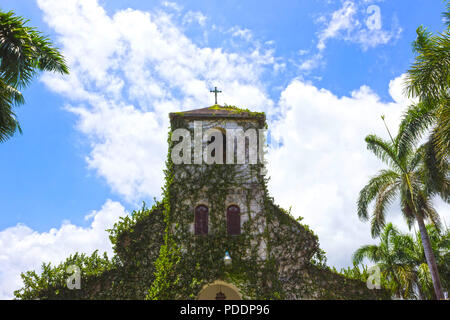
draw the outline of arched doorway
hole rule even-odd
[[[205,285],[202,289],[198,295],[198,300],[242,300],[242,296],[239,292],[238,288],[232,284],[219,280],[212,283]]]

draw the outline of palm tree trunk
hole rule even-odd
[[[431,243],[424,223],[422,215],[418,214],[416,216],[420,232],[425,255],[428,266],[430,271],[435,293],[438,300],[443,300],[444,298],[443,292],[438,271],[434,254],[431,247]]]

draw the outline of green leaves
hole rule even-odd
[[[24,26],[29,21],[17,16],[11,11],[6,13],[0,11],[0,55],[1,59],[0,66],[0,74],[4,81],[17,88],[22,88],[28,85],[38,70],[43,71],[49,71],[63,73],[68,73],[68,68],[63,57],[52,44],[51,41],[34,28]]]
[[[415,122],[410,120],[409,124],[400,128],[399,135],[390,142],[384,140],[375,135],[367,135],[366,140],[368,149],[389,166],[389,170],[383,170],[366,185],[360,192],[357,204],[359,219],[366,221],[369,217],[368,208],[371,202],[375,202],[371,217],[371,227],[372,237],[378,236],[385,223],[385,213],[388,206],[399,196],[402,204],[402,213],[410,227],[418,214],[428,218],[439,227],[439,217],[432,205],[431,198],[438,193],[445,201],[449,200],[450,183],[448,179],[448,162],[438,162],[436,155],[433,151],[434,145],[430,142],[417,148],[413,145],[419,136],[410,129]],[[417,114],[421,115],[426,114],[426,104],[422,102],[417,105]]]
[[[384,286],[390,289],[392,294],[405,299],[434,299],[433,285],[430,272],[427,264],[420,234],[412,235],[399,232],[396,227],[390,223],[385,226],[380,235],[380,241],[378,245],[365,245],[356,250],[353,255],[352,259],[356,269],[359,270],[358,266],[366,259],[370,262],[375,263],[380,269],[382,276],[382,284],[385,280]],[[450,234],[448,229],[445,233],[440,233],[438,229],[431,225],[427,225],[427,229],[434,253],[436,257],[439,270],[442,275],[443,288],[448,288],[449,282],[450,261],[449,244]],[[355,270],[346,270],[346,274],[354,274]]]
[[[415,61],[407,73],[405,85],[405,91],[409,97],[415,97],[419,98],[419,103],[411,106],[406,113],[402,121],[400,129],[400,154],[403,154],[409,148],[431,128],[433,133],[430,137],[429,142],[433,141],[438,161],[448,160],[450,148],[450,111],[449,94],[450,72],[450,1],[446,1],[446,12],[443,13],[444,21],[447,27],[443,33],[434,35],[421,26],[417,30],[417,38],[413,43],[413,50],[417,55]]]
[[[434,111],[435,105],[428,100],[424,100],[416,104],[411,105],[405,113],[399,128],[398,141],[398,147],[399,157],[403,157],[410,152],[415,146],[420,138],[426,131],[436,120],[436,115]]]
[[[403,171],[403,167],[402,162],[403,158],[399,158],[397,151],[397,145],[395,145],[391,142],[387,142],[375,135],[368,135],[365,139],[367,145],[367,149],[371,151],[381,160],[385,163],[394,168],[400,171]]]
[[[413,49],[417,54],[416,59],[412,66],[408,71],[406,81],[407,86],[406,91],[410,97],[419,97],[421,100],[428,99],[436,101],[440,100],[443,96],[447,96],[446,90],[449,81],[450,43],[450,38],[447,29],[443,34],[433,35],[424,28],[420,26],[417,30],[417,38],[413,43]]]
[[[34,28],[24,26],[28,21],[21,17],[15,16],[12,11],[5,13],[0,10],[0,142],[3,142],[10,138],[17,130],[21,132],[19,124],[12,109],[16,106],[23,104],[24,100],[19,90],[27,86],[32,80],[38,71],[46,71],[57,72],[66,75],[69,71],[63,56],[59,52],[57,48],[53,47],[51,41]]]
[[[446,9],[447,11],[442,13],[443,19],[444,22],[448,29],[450,28],[450,1],[447,0],[443,2],[446,2]]]
[[[28,271],[20,275],[25,286],[14,292],[15,297],[19,299],[48,299],[75,298],[79,290],[67,290],[66,280],[70,275],[67,271],[68,267],[72,265],[78,266],[81,271],[81,284],[82,288],[88,284],[90,278],[97,277],[101,275],[107,271],[117,267],[117,260],[114,259],[110,260],[105,253],[101,257],[96,250],[90,256],[83,254],[76,253],[68,258],[63,262],[58,265],[53,267],[50,263],[43,263],[41,269],[43,270],[39,276],[35,271]]]
[[[3,142],[12,136],[17,130],[21,133],[21,129],[16,117],[15,113],[12,111],[12,107],[19,104],[22,104],[24,101],[23,97],[19,91],[13,87],[9,85],[0,78],[0,142]]]
[[[378,175],[372,178],[369,182],[360,192],[357,205],[359,218],[363,220],[367,220],[369,216],[368,211],[368,207],[371,202],[375,199],[380,192],[380,190],[384,189],[393,184],[399,179],[399,174],[392,170],[381,170]]]
[[[366,245],[361,247],[353,254],[352,259],[354,265],[358,265],[358,264],[362,263],[363,259],[367,258],[371,261],[377,261],[380,259],[379,255],[379,247],[375,245]]]
[[[386,183],[379,191],[376,198],[374,211],[373,212],[371,224],[372,226],[371,230],[373,238],[379,235],[381,230],[385,224],[385,212],[387,208],[394,200],[398,195],[398,187],[400,182],[397,180],[392,183]]]

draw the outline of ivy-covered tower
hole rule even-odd
[[[209,298],[225,291],[236,296],[251,297],[275,297],[280,294],[277,285],[277,271],[273,259],[268,254],[268,247],[274,244],[269,242],[268,225],[270,219],[265,181],[263,155],[262,151],[264,132],[266,126],[264,114],[236,108],[215,106],[190,111],[170,114],[172,135],[170,141],[170,169],[174,173],[168,189],[168,196],[174,200],[170,202],[170,222],[172,226],[171,235],[180,250],[179,272],[183,275],[183,270],[190,270],[179,278],[183,283],[182,287],[196,286],[196,292],[192,293],[200,298]],[[192,137],[192,144],[184,144],[184,148],[190,148],[191,158],[185,157],[184,162],[176,164],[181,149],[175,146]],[[237,293],[231,293],[231,287],[239,289]],[[308,240],[312,244],[314,237]]]
[[[310,229],[274,203],[268,193],[264,164],[264,130],[267,126],[264,114],[227,106],[214,105],[207,108],[170,114],[169,143],[162,200],[155,203],[151,209],[145,207],[122,219],[109,231],[115,254],[113,259],[101,258],[95,253],[90,257],[75,255],[53,269],[47,268],[41,276],[29,272],[24,278],[25,287],[15,293],[18,298],[33,299],[280,299],[372,299],[389,298],[386,290],[369,290],[364,282],[347,278],[325,266],[317,237]],[[74,290],[68,289],[66,267],[76,264],[81,270],[81,288]]]

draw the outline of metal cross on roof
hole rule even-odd
[[[215,94],[215,105],[219,104],[217,102],[217,93],[222,93],[222,91],[217,90],[217,88],[216,86],[214,90],[210,90],[210,92]]]

